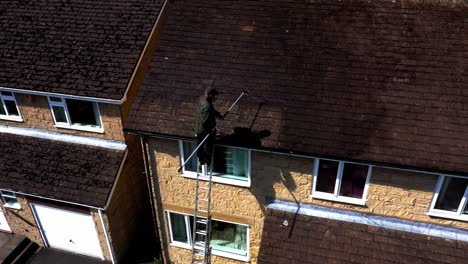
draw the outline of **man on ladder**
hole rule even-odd
[[[197,145],[200,145],[207,135],[211,134],[206,140],[204,144],[198,149],[197,154],[202,171],[202,175],[206,176],[208,167],[211,165],[211,161],[214,149],[214,141],[216,134],[216,130],[214,130],[216,123],[216,118],[223,120],[224,116],[213,108],[213,103],[215,100],[215,98],[218,93],[216,89],[211,87],[206,89],[204,95],[200,97],[197,108],[196,109],[194,130],[197,136]]]
[[[211,196],[211,188],[213,167],[214,153],[214,142],[216,134],[216,128],[224,122],[224,118],[244,95],[249,93],[245,89],[223,116],[213,108],[213,103],[217,94],[217,90],[211,87],[205,91],[204,95],[199,100],[195,115],[195,125],[194,130],[197,135],[197,146],[178,169],[179,173],[185,165],[192,157],[196,151],[202,171],[202,175],[206,177],[210,166],[210,170],[207,185],[202,185],[197,168],[197,172],[195,192],[195,205],[192,235],[192,251],[191,264],[207,264],[211,263],[210,258],[211,253],[210,244],[210,230],[211,216],[210,212]],[[216,124],[216,118],[220,119]]]

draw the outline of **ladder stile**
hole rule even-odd
[[[197,166],[196,188],[195,193],[195,207],[193,223],[192,238],[192,249],[191,264],[199,263],[203,264],[207,264],[211,263],[210,253],[211,254],[210,242],[211,214],[210,210],[211,202],[211,196],[212,178],[213,166],[210,166],[210,170],[209,175],[200,175],[199,167]],[[203,168],[202,173],[206,173],[208,168]],[[200,180],[206,181],[206,185],[202,185]],[[212,165],[214,160],[212,155]]]

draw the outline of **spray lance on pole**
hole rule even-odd
[[[232,109],[244,95],[248,95],[249,94],[249,90],[248,89],[244,89],[242,93],[239,95],[235,101],[230,107],[224,114],[222,119],[220,119],[212,129],[197,146],[194,150],[178,169],[179,173],[182,169],[190,160],[195,154],[198,150],[205,142],[216,130],[219,126],[221,126],[227,116]]]

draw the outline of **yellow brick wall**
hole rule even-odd
[[[311,198],[312,176],[314,162],[312,158],[297,157],[263,152],[252,151],[251,160],[251,177],[252,183],[250,188],[238,187],[214,183],[212,194],[212,208],[213,216],[220,215],[219,220],[230,220],[230,216],[235,216],[248,223],[250,227],[250,261],[256,264],[262,235],[265,203],[265,198],[271,198],[319,205],[405,219],[459,227],[468,229],[468,223],[443,219],[432,218],[426,215],[437,181],[437,176],[428,174],[374,167],[365,206],[360,206],[315,199]],[[150,139],[147,145],[150,158],[151,173],[156,181],[153,186],[157,194],[156,201],[159,208],[158,213],[158,218],[162,227],[162,246],[166,247],[170,263],[186,263],[190,256],[190,250],[169,246],[166,218],[162,213],[161,208],[172,208],[179,207],[188,212],[193,212],[193,205],[195,185],[195,180],[182,177],[176,172],[179,164],[178,141],[162,139]],[[213,258],[213,263],[235,263],[237,262],[223,258]]]
[[[138,136],[128,135],[127,142],[129,152],[113,195],[106,213],[110,229],[110,236],[117,260],[121,260],[131,248],[130,247],[138,243],[153,243],[153,241],[139,241],[139,235],[142,232],[149,232],[141,229],[145,227],[145,220],[153,221],[145,218],[151,218],[151,210],[148,193],[146,177],[144,173],[144,168],[140,141]]]
[[[53,117],[46,96],[42,96],[23,94],[15,94],[17,102],[23,121],[24,122],[17,122],[4,120],[0,119],[0,125],[9,125],[19,127],[33,128],[59,132],[63,133],[80,135],[124,141],[123,128],[120,113],[120,106],[118,105],[98,103],[101,115],[104,133],[87,132],[78,130],[61,128],[55,127]]]
[[[35,242],[39,245],[43,246],[44,244],[40,233],[28,202],[23,196],[17,194],[17,199],[21,206],[21,209],[15,209],[3,207],[3,204],[2,204],[3,210],[12,233],[23,235],[29,238],[30,240]],[[2,203],[1,198],[0,203]]]

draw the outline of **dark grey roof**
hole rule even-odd
[[[17,0],[0,0],[0,78],[0,87],[4,87],[110,99],[121,99],[143,48],[161,7],[163,0],[119,0],[115,1],[93,0],[80,0],[74,1],[52,0],[23,1]]]
[[[192,131],[195,105],[198,98],[208,86],[213,85],[221,92],[215,106],[224,112],[244,88],[252,88],[251,95],[240,102],[220,131],[226,134],[237,134],[242,142],[254,142],[259,147],[301,152],[333,157],[386,163],[468,173],[468,77],[468,45],[466,45],[468,10],[463,4],[458,5],[450,1],[320,1],[284,0],[276,1],[183,0],[174,2],[149,71],[125,128],[160,134],[193,137]]]
[[[0,133],[0,170],[1,174],[0,181],[0,189],[7,189],[22,193],[50,198],[102,208],[106,203],[124,156],[124,150],[117,150],[38,138],[4,133]]]

